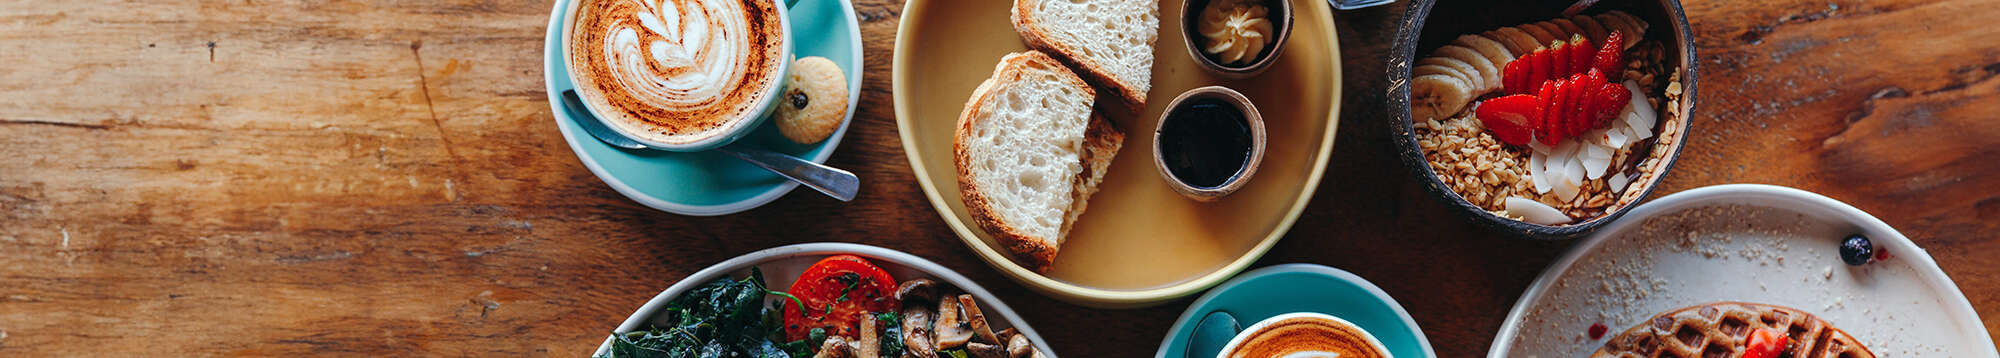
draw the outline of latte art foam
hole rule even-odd
[[[1335,352],[1315,351],[1303,351],[1299,352],[1295,352],[1284,355],[1282,358],[1339,358],[1340,354]]]
[[[1281,320],[1243,334],[1247,335],[1233,350],[1223,355],[1229,358],[1321,358],[1328,357],[1351,358],[1387,358],[1388,354],[1378,350],[1366,332],[1358,328],[1334,321],[1310,317],[1298,317]]]
[[[570,59],[582,70],[574,76],[580,88],[593,87],[596,93],[584,96],[610,122],[629,133],[653,134],[644,138],[667,143],[685,143],[709,138],[739,122],[746,122],[763,113],[755,113],[777,76],[782,54],[782,28],[773,0],[587,0],[578,11],[578,22],[571,35]]]

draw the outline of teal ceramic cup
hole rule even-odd
[[[644,134],[634,133],[633,129],[604,115],[607,110],[597,101],[591,100],[591,96],[603,96],[580,84],[592,83],[578,78],[584,72],[580,67],[584,65],[575,61],[564,61],[570,81],[579,85],[577,89],[589,114],[625,136],[654,149],[681,152],[695,152],[704,151],[727,145],[747,136],[761,126],[775,112],[784,88],[794,54],[795,40],[789,10],[800,0],[760,0],[772,2],[775,13],[762,16],[776,16],[781,28],[778,63],[772,70],[770,78],[758,92],[761,96],[753,103],[752,110],[744,112],[737,117],[719,121],[720,128],[707,131],[686,140],[662,141]],[[583,4],[588,1],[579,0],[570,2],[564,12],[564,18],[570,19],[561,31],[563,56],[568,59],[574,45],[574,33],[583,21],[576,21]],[[604,0],[609,1],[641,1],[650,2],[658,0]],[[662,2],[654,6],[672,6]],[[648,26],[658,26],[656,22]]]

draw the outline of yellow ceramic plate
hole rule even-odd
[[[952,156],[953,128],[962,108],[979,82],[989,77],[1002,55],[1027,49],[1009,22],[1011,1],[910,0],[902,13],[893,67],[895,110],[905,150],[919,181],[935,208],[963,240],[991,265],[1029,287],[1059,299],[1099,307],[1135,307],[1157,303],[1201,291],[1242,270],[1269,249],[1294,223],[1320,181],[1334,138],[1341,93],[1341,72],[1335,30],[1326,1],[1292,0],[1299,15],[1283,56],[1264,74],[1247,80],[1225,81],[1200,70],[1187,50],[1178,19],[1180,1],[1163,1],[1151,92],[1143,114],[1109,113],[1128,134],[1100,188],[1060,250],[1053,269],[1045,275],[1023,267],[972,222],[958,191]],[[1151,160],[1151,130],[1166,105],[1182,91],[1205,85],[1225,85],[1249,96],[1265,118],[1270,145],[1258,172],[1244,188],[1219,202],[1200,204],[1178,195],[1168,187]]]

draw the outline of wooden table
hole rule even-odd
[[[542,48],[550,1],[15,1],[0,4],[0,356],[139,355],[585,355],[627,314],[676,279],[722,259],[770,246],[813,241],[851,241],[901,249],[945,263],[993,289],[1043,331],[1058,352],[1072,358],[1150,355],[1188,299],[1139,310],[1090,310],[1031,293],[981,263],[946,227],[918,189],[896,134],[888,74],[901,1],[859,0],[867,53],[866,81],[857,121],[831,164],[853,170],[865,180],[860,198],[844,204],[801,189],[756,211],[700,219],[656,212],[619,196],[584,169],[556,133],[543,89]],[[1874,213],[1929,249],[1997,333],[2000,324],[2000,123],[2000,0],[1693,1],[1685,4],[1699,36],[1702,87],[1689,147],[1657,195],[1720,183],[1771,183],[1823,193]],[[1510,306],[1537,273],[1571,243],[1535,243],[1495,236],[1452,217],[1396,162],[1385,119],[1383,71],[1400,4],[1338,13],[1347,89],[1338,142],[1326,179],[1297,226],[1259,265],[1307,261],[1342,268],[1371,279],[1405,304],[1443,357],[1482,356]]]

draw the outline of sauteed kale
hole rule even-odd
[[[647,330],[614,335],[616,339],[606,357],[629,358],[740,357],[787,358],[795,356],[767,338],[775,331],[765,321],[768,312],[776,312],[763,304],[767,292],[761,271],[754,268],[749,276],[740,280],[718,279],[675,298],[660,315],[669,326],[654,326]]]
[[[786,292],[768,291],[760,269],[752,268],[750,275],[741,280],[719,279],[688,292],[670,302],[660,315],[670,326],[653,326],[646,330],[614,335],[615,339],[610,350],[598,358],[699,358],[722,357],[774,358],[810,357],[827,338],[826,329],[814,327],[806,338],[782,343],[784,336],[782,315],[786,304],[802,304]],[[885,328],[879,343],[884,357],[900,356],[903,350],[900,314],[882,313],[874,316]],[[764,299],[768,294],[785,298],[766,304]]]

